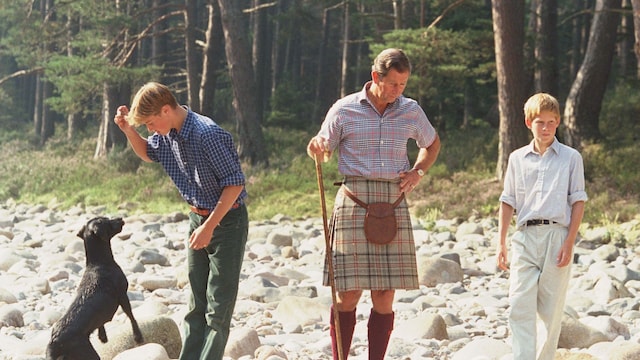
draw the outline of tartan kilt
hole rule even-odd
[[[395,210],[398,230],[393,241],[385,245],[379,245],[368,242],[365,237],[364,226],[365,210],[344,194],[343,187],[347,187],[354,195],[365,203],[384,202],[392,203],[401,195],[399,181],[381,180],[373,180],[357,177],[347,177],[337,194],[329,226],[335,287],[335,291],[370,290],[414,289],[419,288],[414,240],[409,210],[405,199]],[[325,257],[324,276],[324,285],[329,286],[328,265]]]

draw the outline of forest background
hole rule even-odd
[[[438,161],[409,199],[413,214],[427,225],[439,218],[495,216],[508,153],[531,140],[523,121],[522,105],[529,95],[542,91],[555,95],[561,102],[564,123],[557,137],[583,152],[589,197],[585,218],[587,222],[605,224],[627,221],[639,215],[640,178],[638,141],[640,97],[640,0],[183,0],[0,0],[0,201],[42,203],[58,207],[105,206],[109,209],[158,213],[188,210],[161,167],[137,160],[112,120],[117,106],[129,103],[133,92],[144,82],[154,80],[170,85],[182,103],[210,117],[233,133],[247,178],[251,219],[268,219],[279,213],[298,218],[321,215],[314,163],[305,153],[306,142],[317,132],[327,110],[337,98],[360,89],[370,77],[372,57],[388,46],[405,49],[414,67],[405,95],[419,102],[438,131],[443,143]],[[329,209],[336,189],[329,185],[339,178],[335,159],[323,165]],[[415,144],[410,144],[412,157],[416,154]]]

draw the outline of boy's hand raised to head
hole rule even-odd
[[[118,107],[115,117],[114,116],[114,121],[122,131],[123,131],[128,128],[132,127],[128,122],[126,118],[129,113],[129,109],[126,105],[122,105]]]

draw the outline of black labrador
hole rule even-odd
[[[128,282],[124,273],[113,257],[110,240],[123,229],[124,221],[120,218],[111,219],[103,217],[96,217],[86,223],[77,235],[84,240],[86,259],[86,267],[77,291],[76,297],[63,317],[54,324],[50,341],[46,351],[46,360],[100,359],[89,339],[89,335],[98,328],[98,338],[104,343],[108,341],[104,326],[106,322],[111,321],[119,305],[129,318],[132,324],[134,339],[137,344],[143,343],[143,337],[132,313],[130,302],[127,296]]]

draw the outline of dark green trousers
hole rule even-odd
[[[245,206],[242,205],[236,209],[231,209],[222,220],[219,226],[215,229],[211,242],[205,249],[195,250],[188,248],[187,260],[188,264],[188,273],[191,290],[191,295],[189,303],[189,310],[184,319],[184,340],[179,360],[222,360],[230,331],[230,325],[238,291],[240,273],[248,234],[248,214]],[[207,218],[190,212],[190,234]]]

